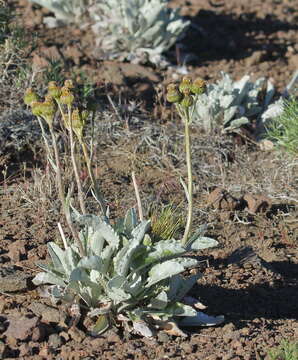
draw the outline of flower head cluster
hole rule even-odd
[[[204,93],[206,89],[206,84],[204,80],[200,78],[198,78],[193,81],[188,77],[184,77],[179,85],[175,84],[169,84],[167,88],[167,100],[172,103],[176,103],[181,105],[182,107],[187,108],[191,107],[193,105],[194,101],[193,95],[200,95]]]
[[[54,98],[49,94],[47,94],[44,100],[45,101],[40,101],[37,94],[36,94],[32,88],[28,88],[25,93],[24,100],[25,104],[30,106],[34,115],[42,117],[47,123],[50,126],[52,126],[53,121],[57,108],[56,103],[55,105]]]
[[[81,111],[76,108],[72,108],[75,98],[73,91],[74,87],[72,80],[66,80],[61,88],[55,81],[49,82],[47,95],[45,97],[44,101],[40,101],[38,96],[31,87],[27,89],[24,98],[25,104],[31,107],[33,114],[44,119],[51,128],[57,109],[60,110],[64,125],[69,131],[71,127],[80,140],[82,139],[85,122],[88,115],[88,111]],[[68,112],[66,112],[62,109],[66,107]]]

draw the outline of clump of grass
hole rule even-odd
[[[281,116],[276,119],[270,124],[270,128],[268,130],[268,137],[272,140],[276,142],[279,149],[283,149],[291,154],[295,156],[298,155],[298,100],[293,97],[285,102],[284,106],[284,110]]]
[[[182,231],[184,223],[183,216],[178,212],[178,208],[171,204],[165,206],[161,209],[157,207],[152,210],[151,217],[151,229],[154,240],[161,239],[169,239],[174,238],[178,235],[179,231]]]
[[[280,346],[276,349],[269,351],[268,354],[270,360],[297,360],[298,358],[298,343],[296,342],[290,342],[286,340],[282,341]]]
[[[27,39],[28,37],[24,29],[17,25],[15,20],[16,16],[12,11],[5,3],[0,1],[0,100],[0,108],[5,108],[13,103],[18,105],[20,96],[24,92],[24,88],[28,85],[30,74],[29,68],[27,65],[27,59],[30,48],[34,46],[33,43],[34,38],[30,37],[30,43]]]
[[[47,60],[48,64],[47,68],[43,71],[42,75],[43,79],[42,80],[46,83],[53,81],[58,82],[56,83],[61,84],[65,81],[66,77],[64,74],[64,64],[62,60],[60,59],[52,59],[48,58]]]
[[[8,24],[11,19],[12,16],[10,11],[4,4],[0,2],[0,43],[2,44],[7,36],[7,34],[9,31]]]

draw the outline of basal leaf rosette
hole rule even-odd
[[[158,328],[166,327],[169,323],[179,325],[179,322],[189,318],[189,324],[203,325],[202,317],[194,306],[188,304],[184,300],[188,292],[201,277],[200,273],[189,276],[183,276],[186,270],[197,267],[200,261],[188,255],[190,251],[216,246],[217,242],[213,239],[201,236],[191,238],[185,246],[175,239],[162,240],[156,243],[150,240],[150,221],[137,222],[135,210],[130,210],[124,219],[118,220],[116,225],[112,226],[107,220],[94,215],[81,215],[75,211],[73,217],[76,224],[81,227],[80,236],[87,256],[82,257],[76,245],[66,239],[64,250],[51,241],[47,246],[52,260],[51,265],[38,265],[44,271],[37,274],[33,281],[35,285],[46,284],[51,284],[51,296],[56,299],[73,302],[78,296],[82,304],[89,309],[88,316],[97,318],[92,333],[97,334],[104,332],[112,323],[122,324],[145,336],[152,336]],[[205,322],[218,323],[224,319],[207,317]]]

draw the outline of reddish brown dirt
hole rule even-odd
[[[226,322],[218,327],[192,329],[187,338],[175,338],[163,333],[152,339],[141,338],[112,330],[102,337],[94,338],[84,333],[82,323],[76,328],[69,328],[69,317],[63,305],[54,306],[48,301],[40,297],[31,280],[37,270],[36,262],[47,261],[46,242],[59,239],[56,223],[60,221],[59,206],[55,192],[50,189],[46,180],[33,189],[33,160],[26,171],[16,172],[15,168],[22,169],[22,162],[29,154],[2,157],[15,163],[10,169],[11,178],[2,185],[0,207],[0,275],[8,271],[19,276],[18,291],[0,290],[0,357],[27,359],[150,359],[258,360],[265,359],[268,349],[278,345],[284,339],[298,342],[298,287],[297,162],[283,154],[261,152],[250,144],[238,148],[231,138],[210,137],[193,130],[193,145],[196,224],[208,223],[208,235],[215,237],[220,243],[219,247],[203,253],[207,260],[199,270],[205,275],[191,292],[208,306],[207,312],[212,315],[225,314]],[[28,61],[33,61],[33,66],[42,67],[47,64],[47,56],[61,60],[67,73],[83,71],[98,85],[106,84],[102,96],[107,92],[115,99],[122,93],[123,101],[136,100],[141,101],[142,126],[112,125],[103,129],[98,141],[96,156],[99,177],[113,216],[122,215],[126,209],[135,204],[132,182],[130,176],[132,169],[136,170],[145,207],[153,201],[178,203],[184,199],[179,184],[179,175],[185,175],[181,123],[169,121],[171,112],[156,100],[156,90],[172,78],[172,71],[109,61],[97,61],[92,48],[93,39],[89,31],[80,31],[75,28],[47,30],[42,23],[42,16],[47,12],[22,0],[12,2],[29,32],[37,32],[37,41]],[[194,26],[187,32],[180,55],[193,54],[188,70],[209,80],[218,79],[220,70],[228,72],[238,79],[246,73],[273,78],[279,91],[284,88],[294,70],[298,68],[297,28],[298,2],[293,0],[278,1],[240,0],[217,1],[192,0],[188,1],[174,0],[171,5],[181,5],[183,14],[191,18]],[[46,174],[42,157],[37,155],[42,176]],[[146,133],[155,141],[153,147],[143,141]],[[168,57],[176,62],[176,54],[173,49]]]

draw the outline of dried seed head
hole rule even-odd
[[[34,92],[32,88],[27,88],[24,97],[24,101],[26,105],[30,105],[34,102],[38,102],[38,97],[36,93]]]
[[[199,95],[203,94],[206,90],[206,84],[205,80],[204,80],[200,78],[196,78],[191,87],[192,94],[193,93]]]

